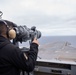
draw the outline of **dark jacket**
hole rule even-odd
[[[20,75],[20,72],[21,70],[29,72],[33,70],[35,66],[35,64],[37,57],[38,49],[38,45],[34,43],[33,42],[30,46],[30,50],[28,54],[27,53],[28,59],[27,61],[26,58],[24,56],[23,51],[20,50],[22,49],[20,49],[14,45],[8,40],[5,38],[1,36],[0,37],[0,75]],[[5,44],[7,41],[8,43],[5,45]]]

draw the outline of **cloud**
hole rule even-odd
[[[48,36],[52,35],[50,36],[61,36],[59,35],[63,36],[67,36],[72,35],[72,36],[76,35],[76,29],[75,31],[76,28],[65,28],[67,29],[63,28],[58,29],[60,28],[56,29],[43,29],[41,30],[43,34],[41,35],[45,36],[44,35]],[[48,32],[48,33],[47,34],[47,32]]]
[[[19,25],[24,25],[24,24],[28,26],[28,27],[35,26],[42,31],[43,35],[47,35],[47,33],[51,32],[50,36],[51,34],[56,35],[58,34],[59,35],[64,35],[66,32],[66,35],[74,35],[76,32],[76,31],[73,30],[74,29],[76,30],[76,9],[75,11],[76,7],[76,0],[11,0],[13,1],[9,0],[2,0],[0,1],[0,5],[1,9],[0,10],[2,10],[4,14],[3,13],[3,18],[6,19],[10,20],[18,24]],[[56,34],[56,31],[58,33]]]

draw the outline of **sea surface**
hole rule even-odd
[[[69,42],[71,45],[72,46],[76,48],[76,36],[42,36],[42,37],[38,39],[40,45],[44,45],[49,43],[58,42]],[[29,40],[26,42],[21,43],[23,44],[20,43],[19,45],[25,47],[29,47],[30,45]]]

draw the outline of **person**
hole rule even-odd
[[[38,49],[39,43],[37,39],[35,37],[34,39],[30,45],[30,49],[28,53],[24,53],[23,50],[22,52],[20,48],[13,44],[12,44],[10,40],[15,38],[16,37],[16,33],[14,29],[13,30],[14,23],[10,21],[6,20],[0,20],[0,75],[20,75],[21,71],[22,69],[22,71],[26,71],[27,73],[33,71],[35,67],[36,59],[37,59]]]

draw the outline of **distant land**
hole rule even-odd
[[[43,36],[37,40],[39,41],[40,45],[44,45],[49,43],[60,42],[68,42],[72,45],[70,46],[76,47],[76,36]],[[21,43],[23,44],[19,44],[20,46],[25,47],[29,47],[29,41],[25,42]]]

